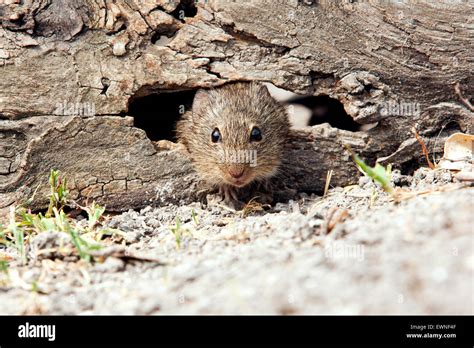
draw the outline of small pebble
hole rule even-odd
[[[116,42],[113,46],[113,54],[116,56],[121,56],[125,55],[126,51],[126,47],[125,43],[118,41],[120,42]]]
[[[126,233],[124,238],[126,242],[126,243],[131,244],[138,242],[140,239],[141,234],[138,232],[130,232]]]

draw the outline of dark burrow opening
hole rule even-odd
[[[459,123],[455,120],[451,119],[444,123],[444,125],[442,126],[438,136],[441,137],[447,137],[455,133],[462,132],[466,131],[461,128],[461,127]]]
[[[420,168],[420,160],[417,158],[415,158],[400,164],[400,170],[401,174],[405,175],[412,176],[416,170]]]
[[[443,156],[444,150],[443,151],[444,146],[440,146],[440,144],[443,144],[448,137],[455,133],[462,132],[464,131],[456,120],[447,120],[442,126],[439,130],[424,135],[435,139],[435,145],[437,142],[437,146],[433,145],[429,146],[426,143],[429,154],[429,158],[431,162],[435,163],[440,160]],[[428,167],[429,165],[424,154],[421,149],[421,144],[420,149],[418,154],[413,158],[405,162],[400,164],[400,170],[403,175],[407,175],[411,176],[414,175],[414,172],[421,167]]]
[[[132,97],[129,104],[128,114],[134,117],[134,126],[145,131],[149,139],[153,141],[164,140],[176,141],[176,136],[175,131],[176,123],[183,113],[191,109],[193,99],[196,92],[195,90],[188,90],[184,91],[178,91],[162,92],[139,97]],[[287,104],[298,104],[303,106],[309,110],[311,115],[307,125],[311,126],[324,123],[328,123],[333,127],[340,129],[351,131],[356,131],[360,130],[361,125],[355,122],[345,111],[341,102],[328,96],[306,96],[302,97],[297,97],[287,101]]]
[[[338,100],[325,95],[321,96],[310,96],[298,97],[288,101],[289,104],[297,104],[302,105],[310,110],[311,116],[308,122],[308,126],[319,125],[317,124],[328,123],[333,127],[344,130],[352,131],[356,131],[360,130],[361,125],[354,121],[352,117],[347,114],[342,103]]]
[[[193,99],[196,92],[195,90],[164,92],[157,94],[152,94],[145,96],[132,98],[129,104],[128,114],[134,117],[134,126],[145,131],[149,139],[153,141],[164,140],[176,141],[175,127],[177,121],[183,113],[191,109]]]
[[[183,22],[185,17],[194,17],[197,13],[197,9],[195,4],[195,0],[181,0],[179,4],[174,11],[173,10],[170,14],[177,19]]]
[[[151,37],[151,40],[152,44],[155,44],[164,36],[169,39],[170,37],[171,39],[177,30],[177,28],[172,26],[166,27],[168,26],[163,26],[155,31]]]
[[[465,131],[461,127],[459,123],[455,120],[452,119],[447,121],[442,125],[440,129],[429,134],[425,134],[435,139],[435,143],[437,146],[433,145],[429,146],[426,143],[428,150],[429,154],[429,158],[434,164],[438,161],[443,157],[444,149],[442,145],[448,137],[455,133],[461,133]],[[426,167],[429,165],[423,152],[420,150],[416,158],[414,158],[404,163],[402,163],[400,169],[402,174],[407,175],[413,175],[415,171],[421,167]]]

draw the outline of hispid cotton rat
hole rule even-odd
[[[177,125],[177,137],[190,153],[195,169],[206,182],[218,188],[226,204],[239,209],[242,205],[237,196],[237,190],[248,186],[252,183],[264,182],[277,173],[281,162],[284,143],[287,138],[290,126],[285,108],[272,98],[267,89],[263,84],[256,82],[240,82],[225,85],[219,88],[208,90],[200,90],[196,93],[191,110],[185,113]]]

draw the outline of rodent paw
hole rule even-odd
[[[219,194],[220,194],[222,198],[222,202],[228,207],[235,210],[241,210],[246,205],[238,199],[237,190],[237,189],[229,185],[222,185],[219,189]]]
[[[241,210],[245,207],[245,203],[238,200],[225,200],[224,198],[224,204],[230,208],[236,211],[240,211]]]
[[[234,211],[242,210],[245,205],[243,202],[229,198],[226,199],[225,197],[218,194],[211,194],[207,195],[207,206],[210,207],[215,206],[223,208]]]

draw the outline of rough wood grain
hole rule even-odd
[[[130,100],[149,94],[217,86],[235,80],[261,80],[300,94],[328,95],[341,101],[347,113],[359,124],[379,123],[368,132],[347,132],[324,125],[298,131],[288,147],[289,154],[285,169],[295,190],[321,192],[328,169],[334,169],[333,185],[345,185],[354,181],[356,172],[343,145],[348,143],[363,156],[373,161],[379,158],[400,166],[420,162],[421,153],[412,139],[411,127],[416,126],[432,151],[436,151],[445,136],[452,131],[472,132],[473,114],[453,88],[458,82],[463,99],[472,100],[474,96],[474,34],[473,7],[471,3],[454,1],[404,3],[288,1],[269,6],[268,1],[233,2],[227,1],[198,2],[196,15],[191,1],[139,0],[100,1],[96,0],[1,0],[0,8],[0,210],[25,198],[46,178],[50,168],[61,169],[74,183],[73,191],[77,198],[95,198],[114,210],[195,199],[197,180],[185,155],[176,150],[166,150],[151,142],[142,130],[133,127],[133,119],[127,117]],[[160,108],[157,104],[156,117],[160,117]]]

